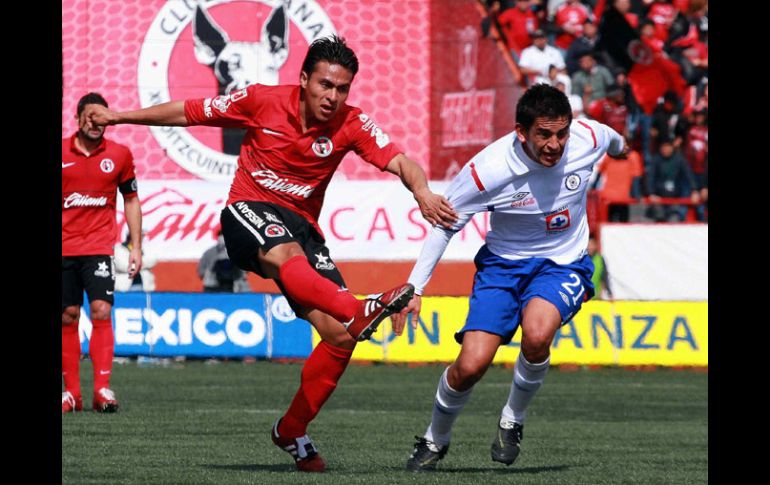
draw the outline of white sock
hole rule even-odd
[[[543,362],[534,364],[527,361],[522,352],[520,352],[514,370],[514,375],[508,400],[502,411],[500,422],[501,426],[508,428],[512,427],[514,421],[523,425],[526,415],[527,407],[537,391],[541,386],[544,380],[550,364],[550,356]]]
[[[459,415],[470,396],[472,388],[462,392],[452,389],[447,380],[448,367],[440,378],[434,403],[432,415],[432,420],[425,433],[424,437],[440,446],[444,446],[449,444],[451,436],[451,429],[456,419]]]

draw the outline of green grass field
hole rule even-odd
[[[115,366],[112,383],[122,407],[115,415],[101,415],[90,411],[62,416],[62,479],[67,484],[399,484],[406,483],[447,484],[703,484],[708,482],[708,374],[694,371],[659,370],[648,372],[613,369],[567,371],[552,369],[529,410],[521,456],[512,468],[491,461],[489,450],[498,415],[507,396],[512,370],[493,366],[477,388],[455,426],[451,448],[435,474],[414,474],[403,469],[416,434],[422,435],[428,423],[437,381],[444,366],[409,367],[380,365],[349,367],[339,386],[308,431],[327,462],[327,474],[297,474],[289,455],[273,446],[268,436],[273,422],[286,409],[299,383],[300,364],[226,362],[211,364],[197,361],[142,368],[134,362]],[[91,409],[91,364],[86,360],[81,367],[85,408]]]

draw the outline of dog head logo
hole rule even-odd
[[[262,26],[259,42],[232,41],[228,35],[199,3],[195,10],[193,25],[194,51],[196,59],[213,70],[219,85],[219,94],[227,95],[255,83],[276,86],[279,82],[278,72],[287,60],[289,53],[289,46],[288,42],[290,29],[286,6],[282,4],[274,8]]]
[[[139,58],[138,71],[140,106],[147,107],[174,100],[201,98],[213,99],[208,108],[225,110],[246,87],[256,83],[270,85],[298,83],[300,69],[309,44],[317,39],[337,33],[335,27],[317,0],[294,2],[283,0],[186,0],[163,3],[146,33]],[[155,138],[171,159],[188,171],[206,180],[230,181],[235,173],[243,130],[223,129],[189,130],[185,127],[149,127]]]

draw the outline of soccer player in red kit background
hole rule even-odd
[[[325,465],[305,430],[334,390],[350,359],[357,341],[368,339],[381,321],[405,307],[415,290],[409,283],[360,301],[350,294],[330,255],[317,221],[327,186],[344,155],[352,150],[373,166],[397,175],[413,194],[426,221],[449,226],[457,217],[445,197],[431,193],[423,169],[401,151],[365,112],[345,104],[359,63],[353,51],[337,35],[313,41],[302,64],[299,85],[266,86],[257,84],[214,98],[173,101],[134,111],[117,113],[96,105],[86,113],[94,127],[123,123],[169,126],[203,125],[246,128],[229,197],[220,219],[229,258],[239,267],[275,281],[298,316],[311,322],[322,338],[305,363],[300,386],[287,412],[273,426],[272,441],[293,456],[299,471],[324,471]]]
[[[113,248],[117,238],[116,208],[117,190],[122,194],[132,247],[129,258],[130,276],[134,276],[141,268],[141,208],[138,196],[133,157],[129,149],[104,137],[105,128],[88,123],[84,111],[91,106],[108,107],[106,100],[99,93],[88,93],[79,100],[77,107],[78,131],[70,137],[62,139],[62,372],[65,390],[62,394],[62,412],[82,411],[82,400],[79,375],[80,345],[78,327],[84,290],[88,296],[93,327],[89,345],[94,377],[93,410],[101,412],[114,412],[118,410],[118,401],[109,386],[114,350],[114,338],[111,317],[111,310],[114,300]]]

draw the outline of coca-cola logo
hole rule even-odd
[[[93,197],[75,192],[64,198],[63,207],[66,209],[73,207],[101,207],[107,205],[107,197],[103,196],[99,197]]]

